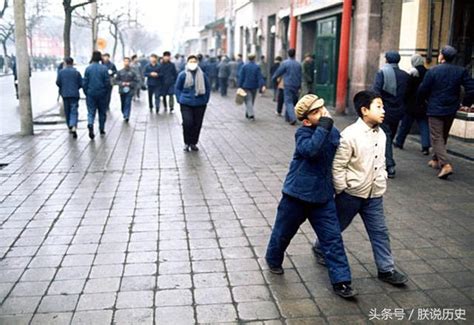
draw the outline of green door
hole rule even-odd
[[[319,96],[325,99],[326,105],[330,106],[334,106],[335,102],[336,88],[338,51],[339,27],[339,16],[331,16],[333,17],[318,20],[316,26],[316,32],[315,47],[314,51],[315,55],[315,93]]]

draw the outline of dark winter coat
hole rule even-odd
[[[312,203],[325,203],[333,198],[335,192],[333,187],[332,168],[333,160],[339,143],[340,137],[339,131],[334,127],[329,130],[322,127],[309,127],[303,126],[298,129],[295,136],[296,144],[295,152],[286,177],[283,188],[283,193],[304,201]]]
[[[155,86],[159,86],[160,82],[159,77],[160,79],[160,71],[159,64],[153,65],[150,63],[145,66],[144,75],[146,78],[147,76],[147,86],[151,86],[151,87]],[[159,73],[158,74],[158,76],[154,77],[153,78],[150,74],[153,72]]]
[[[189,106],[202,106],[207,105],[210,97],[210,85],[208,77],[205,73],[203,73],[204,77],[205,85],[205,94],[197,96],[196,97],[194,85],[188,88],[185,88],[184,85],[186,77],[186,70],[181,72],[178,76],[175,87],[175,92],[178,103]]]
[[[428,116],[447,116],[454,115],[460,107],[461,97],[460,99],[461,87],[464,86],[465,96],[463,102],[464,106],[471,106],[474,96],[474,82],[469,73],[465,68],[449,63],[444,63],[430,69],[426,74],[424,79],[418,90],[419,101],[428,100],[427,113]]]
[[[406,90],[408,85],[409,75],[408,73],[398,68],[394,68],[395,76],[397,84],[397,91],[395,96],[383,90],[384,78],[383,72],[384,71],[380,70],[376,73],[373,89],[381,95],[384,104],[385,114],[385,120],[387,123],[399,121],[405,113],[405,102]]]
[[[265,85],[265,82],[259,66],[255,62],[251,61],[242,67],[239,77],[238,82],[238,87],[246,89],[258,89]]]
[[[137,76],[136,72],[130,67],[128,68],[124,68],[117,72],[115,79],[115,83],[120,86],[119,87],[119,93],[128,93],[133,93],[133,90],[138,86],[139,82],[139,76]],[[125,92],[123,88],[128,87],[130,91],[126,92]],[[126,86],[122,84],[125,82],[130,83],[130,85]]]
[[[80,96],[79,90],[82,86],[82,77],[80,73],[74,67],[70,66],[66,66],[66,67],[60,70],[57,76],[56,84],[59,88],[60,95],[64,98],[79,98]]]
[[[107,67],[96,62],[92,63],[86,68],[85,73],[83,80],[83,89],[86,96],[91,96],[96,97],[101,96],[105,96],[109,90],[110,84],[110,79]]]

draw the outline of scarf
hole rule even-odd
[[[204,76],[202,71],[200,67],[198,65],[193,77],[193,72],[186,67],[185,71],[186,75],[184,86],[185,88],[189,88],[193,86],[194,84],[195,88],[195,96],[204,95],[206,91],[205,86]]]
[[[398,68],[398,64],[396,63],[387,63],[382,66],[382,70],[384,79],[383,90],[388,93],[394,96],[398,95],[397,94],[397,82],[395,73],[394,68]]]

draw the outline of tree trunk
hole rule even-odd
[[[113,25],[114,31],[112,34],[114,41],[112,56],[115,61],[116,52],[118,43],[118,27],[115,25]]]
[[[123,57],[127,56],[125,54],[126,51],[125,50],[125,42],[123,36],[123,35],[119,30],[118,32],[119,40],[120,40],[122,48],[122,57]]]
[[[2,42],[2,46],[3,50],[4,58],[5,59],[3,71],[4,73],[8,73],[9,67],[9,59],[7,50],[6,41],[4,42]]]
[[[33,36],[31,33],[30,37],[27,37],[29,52],[29,54],[32,58],[33,56]]]
[[[64,57],[70,57],[71,55],[71,41],[70,36],[71,32],[72,20],[72,10],[67,8],[65,8],[65,18],[63,35],[64,49]]]
[[[98,11],[97,2],[93,2],[91,6],[92,26],[92,49],[93,51],[97,50],[98,27],[98,17],[97,19]]]
[[[15,39],[16,61],[18,81],[19,99],[21,114],[21,135],[33,135],[34,131],[33,129],[32,106],[31,101],[30,78],[29,56],[27,49],[26,20],[25,19],[25,0],[14,0]]]

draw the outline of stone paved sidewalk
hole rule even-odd
[[[411,277],[406,288],[394,288],[377,280],[370,246],[362,222],[358,219],[343,233],[354,278],[353,285],[360,293],[356,301],[344,301],[333,294],[324,268],[317,264],[311,253],[312,229],[305,223],[290,245],[285,263],[285,276],[274,276],[268,272],[263,259],[282,185],[293,150],[295,128],[285,124],[273,112],[273,103],[267,98],[257,98],[257,121],[249,122],[244,119],[242,108],[214,94],[207,112],[198,153],[183,153],[179,114],[149,114],[145,101],[134,104],[130,125],[123,124],[115,100],[107,125],[107,135],[90,142],[82,123],[78,140],[72,140],[62,125],[46,126],[33,137],[0,137],[0,163],[8,163],[0,172],[0,324],[179,324],[212,323],[307,324],[349,324],[388,323],[369,319],[370,311],[386,309],[404,311],[404,320],[389,323],[407,323],[411,312],[413,321],[424,308],[459,308],[466,311],[464,324],[473,322],[474,272],[474,163],[454,157],[455,175],[448,181],[439,181],[428,167],[415,142],[407,142],[405,150],[395,152],[398,165],[397,178],[390,181],[385,206],[396,264]],[[336,117],[336,125],[342,129],[354,117]]]

